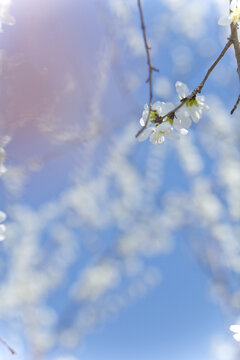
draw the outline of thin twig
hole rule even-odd
[[[231,111],[231,115],[234,113],[238,106],[240,102],[240,94],[232,110]]]
[[[144,126],[142,128],[136,135],[137,138],[144,130],[147,126],[149,121],[151,110],[151,106],[153,94],[152,87],[152,72],[154,71],[158,72],[159,70],[157,69],[152,65],[150,53],[150,49],[151,49],[148,43],[146,32],[146,28],[144,20],[142,7],[141,2],[141,0],[138,0],[138,5],[140,16],[141,25],[143,36],[146,53],[147,59],[148,68],[149,72],[148,77],[146,81],[147,82],[149,83],[149,109],[147,119]]]
[[[223,57],[229,48],[232,44],[233,43],[231,38],[229,38],[224,48],[218,57],[212,65],[208,70],[204,78],[198,87],[195,88],[190,95],[185,98],[181,100],[180,104],[171,111],[169,112],[165,115],[160,117],[160,121],[167,117],[172,117],[175,113],[178,110],[189,100],[194,99],[198,92],[200,94],[209,76],[218,63]],[[155,122],[157,123],[159,120],[159,119]]]
[[[5,340],[0,337],[0,341],[13,355],[16,354],[16,351],[11,348],[7,343]]]

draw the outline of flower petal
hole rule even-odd
[[[142,117],[139,121],[141,126],[145,126],[146,119],[145,119]]]
[[[187,129],[183,128],[179,130],[180,134],[184,136],[188,135],[189,131]]]
[[[191,106],[193,107],[189,107],[189,112],[191,116],[193,121],[197,123],[201,118],[202,116],[202,110],[196,107],[197,106]]]
[[[164,122],[157,126],[157,130],[165,132],[171,130],[171,124],[167,121],[168,122]]]
[[[1,222],[5,221],[7,216],[6,215],[3,211],[0,211],[0,222]]]
[[[230,6],[230,10],[233,11],[239,6],[239,1],[237,0],[232,0]]]
[[[187,97],[189,93],[189,89],[188,89],[187,85],[179,81],[177,81],[175,85],[177,93],[180,99]]]
[[[235,333],[233,336],[234,339],[238,342],[240,342],[240,333]]]
[[[162,104],[161,113],[158,115],[165,115],[174,109],[175,107],[173,103],[167,102],[169,103],[164,103]]]
[[[162,144],[165,140],[165,139],[164,135],[157,131],[155,131],[150,137],[150,142],[154,144]]]
[[[6,226],[4,224],[0,224],[0,235],[4,235],[6,231]]]
[[[239,332],[240,334],[240,325],[231,325],[229,328],[230,331],[238,333],[236,332]]]

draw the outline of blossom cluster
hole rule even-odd
[[[218,23],[219,25],[226,26],[230,25],[232,23],[235,25],[240,23],[240,0],[232,0],[230,6],[230,11],[229,15],[222,16],[219,20]]]
[[[151,105],[151,110],[149,115],[149,106],[145,105],[140,121],[140,125],[144,127],[149,118],[148,126],[139,134],[138,139],[139,141],[143,141],[150,137],[150,141],[154,144],[160,144],[164,142],[166,137],[173,139],[179,139],[181,135],[188,135],[188,129],[191,125],[192,121],[197,122],[201,119],[203,110],[208,112],[209,108],[205,103],[205,96],[200,96],[188,97],[189,91],[187,85],[177,80],[176,85],[176,90],[180,100],[184,104],[177,110],[173,110],[176,109],[175,104],[158,101]]]

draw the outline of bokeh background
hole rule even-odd
[[[197,124],[193,124],[189,135],[176,142],[170,140],[158,147],[147,142],[139,143],[135,138],[144,104],[148,102],[147,65],[136,0],[13,0],[9,11],[16,21],[13,27],[3,23],[3,31],[0,35],[1,93],[0,136],[10,135],[12,140],[6,147],[8,172],[1,178],[0,206],[8,215],[6,240],[0,244],[0,336],[18,352],[14,356],[0,343],[0,359],[40,360],[235,360],[239,358],[239,348],[229,331],[229,325],[239,321],[240,293],[239,279],[240,269],[240,201],[239,110],[231,117],[230,112],[239,94],[239,83],[233,49],[228,52],[211,75],[203,91],[210,109]],[[154,100],[178,102],[174,84],[178,80],[186,82],[191,90],[197,86],[226,43],[230,30],[217,25],[218,18],[228,11],[228,0],[144,0],[143,7],[153,64],[160,72],[153,75]]]

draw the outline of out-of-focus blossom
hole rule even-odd
[[[11,0],[0,0],[0,32],[2,32],[2,25],[4,24],[9,25],[13,25],[15,24],[15,20],[13,16],[11,14],[10,16],[9,9],[11,4]]]
[[[197,122],[201,119],[203,110],[204,111],[209,111],[209,107],[205,104],[205,97],[203,96],[197,96],[193,98],[186,101],[185,105],[183,107],[187,112],[194,122]],[[177,81],[175,85],[178,95],[181,100],[185,98],[189,95],[189,90],[186,84],[183,83],[179,81]]]
[[[231,325],[229,329],[234,333],[233,336],[236,341],[240,342],[240,325]]]
[[[3,241],[5,239],[6,227],[4,224],[0,224],[0,241]],[[2,211],[0,211],[0,223],[4,222],[6,218],[6,214]]]
[[[230,25],[231,23],[235,24],[239,24],[240,22],[240,10],[239,12],[240,6],[240,1],[238,0],[232,0],[230,6],[230,13],[231,14],[220,17],[220,18],[218,22],[219,25],[226,26]]]
[[[0,137],[0,176],[6,173],[7,170],[4,164],[4,163],[6,156],[6,151],[4,150],[4,146],[6,146],[10,140],[10,137],[8,136],[3,136],[5,137]]]

